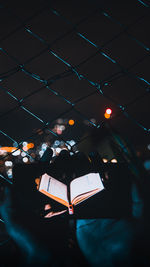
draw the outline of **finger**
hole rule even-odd
[[[53,207],[48,203],[49,204],[45,204],[44,210],[47,211],[45,210],[49,210]]]
[[[67,210],[62,210],[64,211],[54,212],[52,211],[48,213],[48,214],[43,217],[45,218],[49,218],[60,215],[67,212]]]

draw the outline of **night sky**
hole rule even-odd
[[[150,36],[149,32],[150,22],[150,3],[144,0],[110,1],[74,1],[36,1],[36,5],[31,1],[20,2],[8,1],[1,1],[0,10],[0,39],[1,43],[0,60],[0,145],[12,144],[14,140],[18,142],[25,140],[37,140],[39,130],[46,126],[51,131],[58,118],[75,120],[74,126],[67,126],[61,137],[66,140],[75,138],[77,142],[81,140],[85,133],[95,127],[101,126],[104,122],[104,112],[108,106],[113,110],[111,124],[124,135],[136,146],[145,146],[149,144],[150,86]],[[92,119],[92,123],[86,124]],[[52,132],[48,133],[53,136]]]

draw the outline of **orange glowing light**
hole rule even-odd
[[[105,112],[104,116],[107,120],[108,119],[110,118],[110,114],[109,114]]]
[[[0,147],[0,153],[2,154],[3,153],[7,153],[5,152],[10,153],[12,153],[16,151],[14,150],[18,151],[19,150],[20,151],[18,148],[14,147]],[[30,143],[25,146],[23,148],[24,151],[27,151],[35,146],[34,145],[33,143]]]
[[[35,146],[34,145],[33,143],[28,143],[27,145],[23,147],[24,152],[25,151],[27,151]]]
[[[15,147],[0,147],[0,151],[11,153],[12,152],[15,150],[17,150],[17,148]]]
[[[75,121],[72,119],[70,119],[68,123],[69,123],[70,127],[71,126],[75,124]]]
[[[112,109],[108,108],[105,110],[104,118],[105,116],[106,119],[110,119],[112,113]]]

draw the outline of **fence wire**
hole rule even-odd
[[[141,119],[137,119],[128,112],[128,108],[137,103],[148,95],[150,90],[150,82],[142,75],[135,74],[132,70],[142,62],[149,59],[150,49],[146,44],[131,33],[130,30],[137,26],[142,21],[149,16],[150,6],[146,2],[138,0],[133,4],[145,9],[144,13],[129,24],[127,25],[121,22],[108,12],[102,7],[95,8],[90,12],[84,16],[76,23],[73,22],[60,12],[49,5],[36,12],[31,16],[24,20],[10,8],[5,8],[9,15],[13,16],[18,22],[18,26],[10,32],[0,39],[1,46],[0,49],[0,53],[9,59],[14,65],[14,67],[0,73],[0,90],[6,94],[16,103],[12,109],[7,106],[7,110],[0,113],[0,119],[2,119],[14,112],[20,112],[21,109],[30,116],[41,123],[42,130],[46,129],[49,134],[53,135],[55,139],[62,140],[72,152],[74,145],[72,145],[62,136],[53,130],[52,125],[57,119],[67,115],[73,111],[80,119],[80,123],[84,120],[88,122],[92,127],[99,128],[105,123],[104,119],[95,122],[86,114],[78,109],[78,105],[83,101],[90,98],[94,95],[99,94],[109,104],[111,102],[117,110],[116,116],[125,117],[148,134],[150,132],[150,128],[146,127],[141,121]],[[31,109],[26,107],[26,101],[34,96],[35,100],[40,95],[43,90],[47,90],[50,94],[56,96],[61,101],[66,103],[68,108],[61,112],[50,120],[47,120],[42,114],[40,115],[32,111],[32,102],[31,105]],[[32,37],[34,39],[42,44],[43,49],[33,55],[23,62],[4,47],[8,39],[17,34],[19,35],[20,30]],[[84,23],[88,21],[97,14],[98,14],[120,28],[119,32],[101,45],[91,39],[88,34],[88,28],[86,33],[81,31],[80,28]],[[117,40],[123,35],[124,35],[134,42],[135,47],[138,46],[144,51],[144,55],[143,55],[130,65],[126,67],[121,64],[118,58],[117,58],[111,53],[107,53],[105,49],[108,45],[110,45]],[[44,14],[45,10],[49,13],[49,17],[52,14],[66,24],[66,31],[50,42],[36,31],[32,30],[32,23],[34,19]],[[76,64],[72,63],[66,56],[59,53],[55,49],[55,45],[59,44],[61,45],[62,40],[69,37],[73,33],[83,44],[83,42],[90,47],[92,47],[92,53]],[[136,96],[125,104],[116,100],[111,94],[108,94],[106,89],[114,82],[120,79],[121,77],[128,78],[134,81],[136,85],[140,87],[142,91],[141,95]],[[58,71],[56,75],[51,75],[47,78],[44,77],[39,73],[32,71],[28,67],[29,63],[31,63],[42,56],[46,52],[55,58],[56,62],[61,62],[64,66],[64,71],[60,72]],[[88,65],[89,66],[92,59],[97,57],[101,55],[105,61],[115,66],[117,71],[109,75],[103,79],[93,79],[90,74],[81,71],[82,66]],[[63,88],[63,81],[68,77],[73,79],[76,78],[80,84],[84,80],[93,90],[74,100],[57,90],[57,82],[61,82]],[[34,80],[39,83],[39,87],[22,97],[19,97],[15,94],[13,86],[8,88],[4,83],[18,73],[23,73],[26,77]],[[17,149],[24,151],[22,147],[24,140],[19,141],[8,132],[7,133],[7,128],[1,128],[0,133],[13,144],[17,144]],[[28,128],[28,135],[25,139],[38,138],[38,133],[32,133]],[[28,156],[32,158],[29,152],[25,152]],[[82,141],[82,138],[75,143],[77,144]],[[99,64],[101,64],[101,57],[99,60]],[[22,46],[22,53],[25,48]],[[68,31],[67,24],[70,27]],[[95,64],[95,69],[98,67]],[[77,54],[81,52],[78,50]]]

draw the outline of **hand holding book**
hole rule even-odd
[[[76,205],[91,197],[104,189],[104,187],[99,174],[97,173],[90,173],[72,180],[70,184],[70,196],[68,197],[67,185],[61,182],[45,173],[42,177],[41,180],[39,187],[39,191],[44,194],[60,203],[64,205],[70,209],[70,206]]]
[[[16,193],[15,195],[25,200],[24,206],[25,205],[24,209],[29,210],[39,210],[39,213],[45,214],[45,211],[40,212],[42,208],[43,210],[44,203],[50,202],[51,206],[50,214],[54,214],[53,209],[54,209],[57,215],[61,211],[62,207],[60,204],[58,205],[57,203],[61,203],[65,205],[65,209],[70,205],[76,205],[80,203],[84,200],[92,196],[103,189],[98,169],[94,168],[90,160],[85,154],[80,152],[70,156],[69,151],[64,150],[56,157],[52,158],[52,153],[48,151],[50,153],[45,152],[44,156],[44,162],[41,162],[28,165],[24,164],[15,167],[15,173],[14,171]],[[44,176],[42,175],[46,174],[54,179],[48,180],[51,192],[49,198],[40,195],[36,188],[37,177]],[[52,201],[50,199],[56,199],[56,197],[58,202]],[[43,185],[43,181],[40,185],[40,191]],[[92,186],[92,182],[93,184],[95,180],[94,189]],[[46,195],[48,190],[44,188]],[[98,186],[96,183],[96,178],[99,184]],[[24,180],[24,186],[21,185]],[[89,182],[90,188],[87,187]],[[45,157],[46,153],[48,157]],[[68,191],[69,188],[70,194]],[[28,198],[25,197],[28,195]]]

